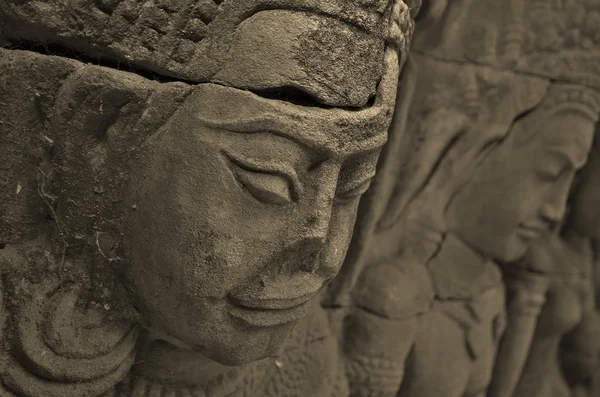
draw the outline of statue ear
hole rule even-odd
[[[127,130],[126,126],[142,114],[151,89],[151,82],[135,75],[125,75],[120,71],[97,67],[83,67],[69,77],[64,83],[56,100],[51,120],[54,127],[54,133],[62,137],[76,146],[101,144],[107,141],[112,130],[116,131]]]
[[[106,146],[112,154],[127,153],[141,145],[143,141],[158,130],[180,105],[191,90],[191,86],[181,83],[172,83],[162,84],[134,74],[112,69],[94,66],[81,68],[66,79],[58,94],[50,117],[53,139],[59,141],[57,145],[71,148],[77,152],[72,155],[81,155],[97,146]]]
[[[53,142],[53,149],[49,161],[52,170],[44,174],[43,187],[56,197],[55,211],[62,233],[70,245],[78,245],[86,242],[95,244],[98,232],[116,241],[119,235],[118,227],[107,220],[118,219],[123,209],[118,205],[123,202],[125,191],[123,187],[128,182],[130,165],[144,140],[158,130],[176,109],[190,90],[190,86],[179,83],[162,84],[131,73],[95,66],[82,66],[65,79],[50,110],[47,135]]]
[[[55,220],[68,245],[76,245],[91,241],[95,225],[100,222],[100,231],[108,233],[110,229],[99,220],[117,218],[113,200],[121,197],[122,175],[126,176],[127,153],[132,152],[125,141],[118,145],[115,141],[121,136],[131,136],[144,111],[154,83],[139,76],[97,66],[82,66],[72,73],[64,80],[50,111],[47,135],[54,142],[49,160],[49,169],[44,173],[41,186],[56,199],[54,204]],[[90,203],[94,203],[94,210],[90,210]]]

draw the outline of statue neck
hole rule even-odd
[[[499,269],[493,261],[477,252],[454,234],[448,232],[437,254],[427,265],[435,286],[436,294],[439,299],[466,300],[475,298],[491,288],[495,288],[503,283]]]
[[[212,360],[182,343],[172,339],[167,336],[162,336],[150,331],[145,331],[138,346],[136,362],[132,369],[131,374],[133,376],[173,385],[203,385],[222,374],[232,370],[232,367],[227,367]]]

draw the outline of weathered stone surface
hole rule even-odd
[[[127,0],[110,2],[98,1],[79,1],[75,3],[36,1],[11,1],[0,3],[0,20],[5,38],[18,43],[23,40],[57,45],[93,57],[104,57],[114,62],[129,63],[163,75],[194,82],[217,82],[236,87],[256,90],[280,87],[284,83],[292,87],[301,88],[318,97],[323,103],[338,106],[363,106],[375,93],[375,86],[379,80],[390,11],[389,0],[369,1],[264,0],[222,1],[207,0],[190,2],[173,0],[147,1]]]
[[[582,9],[593,15],[596,5],[586,1],[542,2],[442,1],[425,1],[417,23],[412,57],[402,77],[412,81],[413,88],[400,87],[403,108],[397,110],[388,142],[381,155],[376,178],[361,204],[361,217],[347,261],[334,285],[338,306],[350,305],[348,323],[369,314],[370,322],[381,326],[348,326],[348,351],[360,350],[361,357],[392,352],[397,387],[390,385],[382,395],[419,396],[525,396],[572,395],[590,392],[591,375],[597,363],[595,342],[585,340],[594,330],[597,315],[590,303],[593,297],[590,255],[570,234],[567,204],[572,203],[573,213],[589,213],[594,190],[588,181],[585,205],[573,190],[574,181],[586,163],[600,113],[599,47],[587,39],[559,40],[547,48],[540,43],[549,36],[544,29],[553,29]],[[596,228],[590,215],[590,224],[580,228],[585,243]],[[562,369],[570,362],[581,370],[578,377]],[[419,294],[408,288],[400,289],[408,277]],[[405,336],[402,340],[389,337],[392,329]],[[593,352],[583,354],[585,345]]]
[[[532,0],[513,0],[506,2],[490,0],[481,1],[465,0],[461,1],[433,0],[420,28],[413,47],[416,51],[426,53],[438,58],[454,61],[487,65],[561,81],[577,83],[600,89],[600,65],[597,61],[600,44],[600,4],[594,0],[560,1]]]
[[[0,395],[27,397],[133,396],[500,397],[595,397],[600,393],[599,296],[600,243],[598,121],[600,117],[600,44],[597,26],[600,4],[595,0],[533,1],[413,0],[154,0],[0,1]],[[416,17],[415,46],[407,54]]]

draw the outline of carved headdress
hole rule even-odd
[[[178,1],[174,0],[130,1],[98,1],[79,2],[77,6],[61,2],[24,2],[11,0],[0,3],[0,37],[19,45],[25,41],[62,46],[93,58],[100,57],[113,62],[127,63],[170,78],[197,83],[217,82],[242,88],[253,88],[257,76],[237,75],[240,64],[268,76],[273,86],[279,82],[278,76],[269,76],[270,71],[261,60],[278,59],[285,53],[296,52],[286,44],[293,42],[304,52],[290,65],[287,77],[297,81],[310,79],[307,72],[313,68],[317,59],[322,70],[331,72],[312,84],[320,89],[331,87],[323,102],[337,106],[344,99],[351,98],[354,105],[363,106],[377,83],[377,76],[386,42],[394,44],[402,54],[407,51],[413,24],[411,18],[420,1],[410,1],[412,9],[402,0],[225,0]],[[365,92],[351,83],[356,80],[368,83],[371,92]],[[279,46],[267,45],[278,40]],[[352,61],[361,56],[361,63]],[[340,63],[350,70],[339,68]]]
[[[500,2],[493,0],[466,0],[462,1],[432,0],[422,25],[418,29],[413,45],[416,51],[434,55],[443,59],[468,62],[498,67],[556,80],[576,83],[600,90],[600,3],[586,0],[560,1],[533,0],[513,0]]]
[[[596,122],[600,117],[600,92],[583,86],[563,83],[555,83],[550,86],[548,93],[540,105],[540,109],[549,112],[556,112],[562,109],[575,107]]]
[[[596,124],[600,118],[600,92],[590,88],[577,84],[561,83],[557,82],[549,85],[545,95],[534,111],[533,111],[517,121],[514,126],[512,134],[514,137],[515,144],[519,145],[523,143],[538,134],[543,123],[555,114],[567,111],[581,114]],[[565,131],[566,134],[571,131]]]

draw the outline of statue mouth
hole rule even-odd
[[[518,228],[518,234],[527,239],[534,239],[538,238],[542,235],[548,231],[548,228],[540,225],[534,225],[520,224]]]
[[[303,302],[295,306],[287,308],[279,308],[275,309],[240,306],[232,303],[229,314],[246,325],[251,327],[266,328],[287,324],[298,320],[305,316],[310,309],[312,303],[312,299],[308,299]]]
[[[229,314],[247,325],[255,327],[269,327],[286,324],[300,319],[306,315],[310,308],[314,297],[318,294],[323,284],[322,280],[312,275],[308,275],[309,281],[306,276],[300,277],[305,282],[297,286],[296,279],[281,279],[256,293],[245,293],[227,296],[230,307]]]
[[[292,309],[301,305],[312,299],[316,294],[316,292],[312,292],[307,294],[293,298],[270,299],[268,298],[263,299],[259,298],[255,299],[242,299],[230,296],[230,300],[235,306],[249,309],[270,310],[285,310]]]

